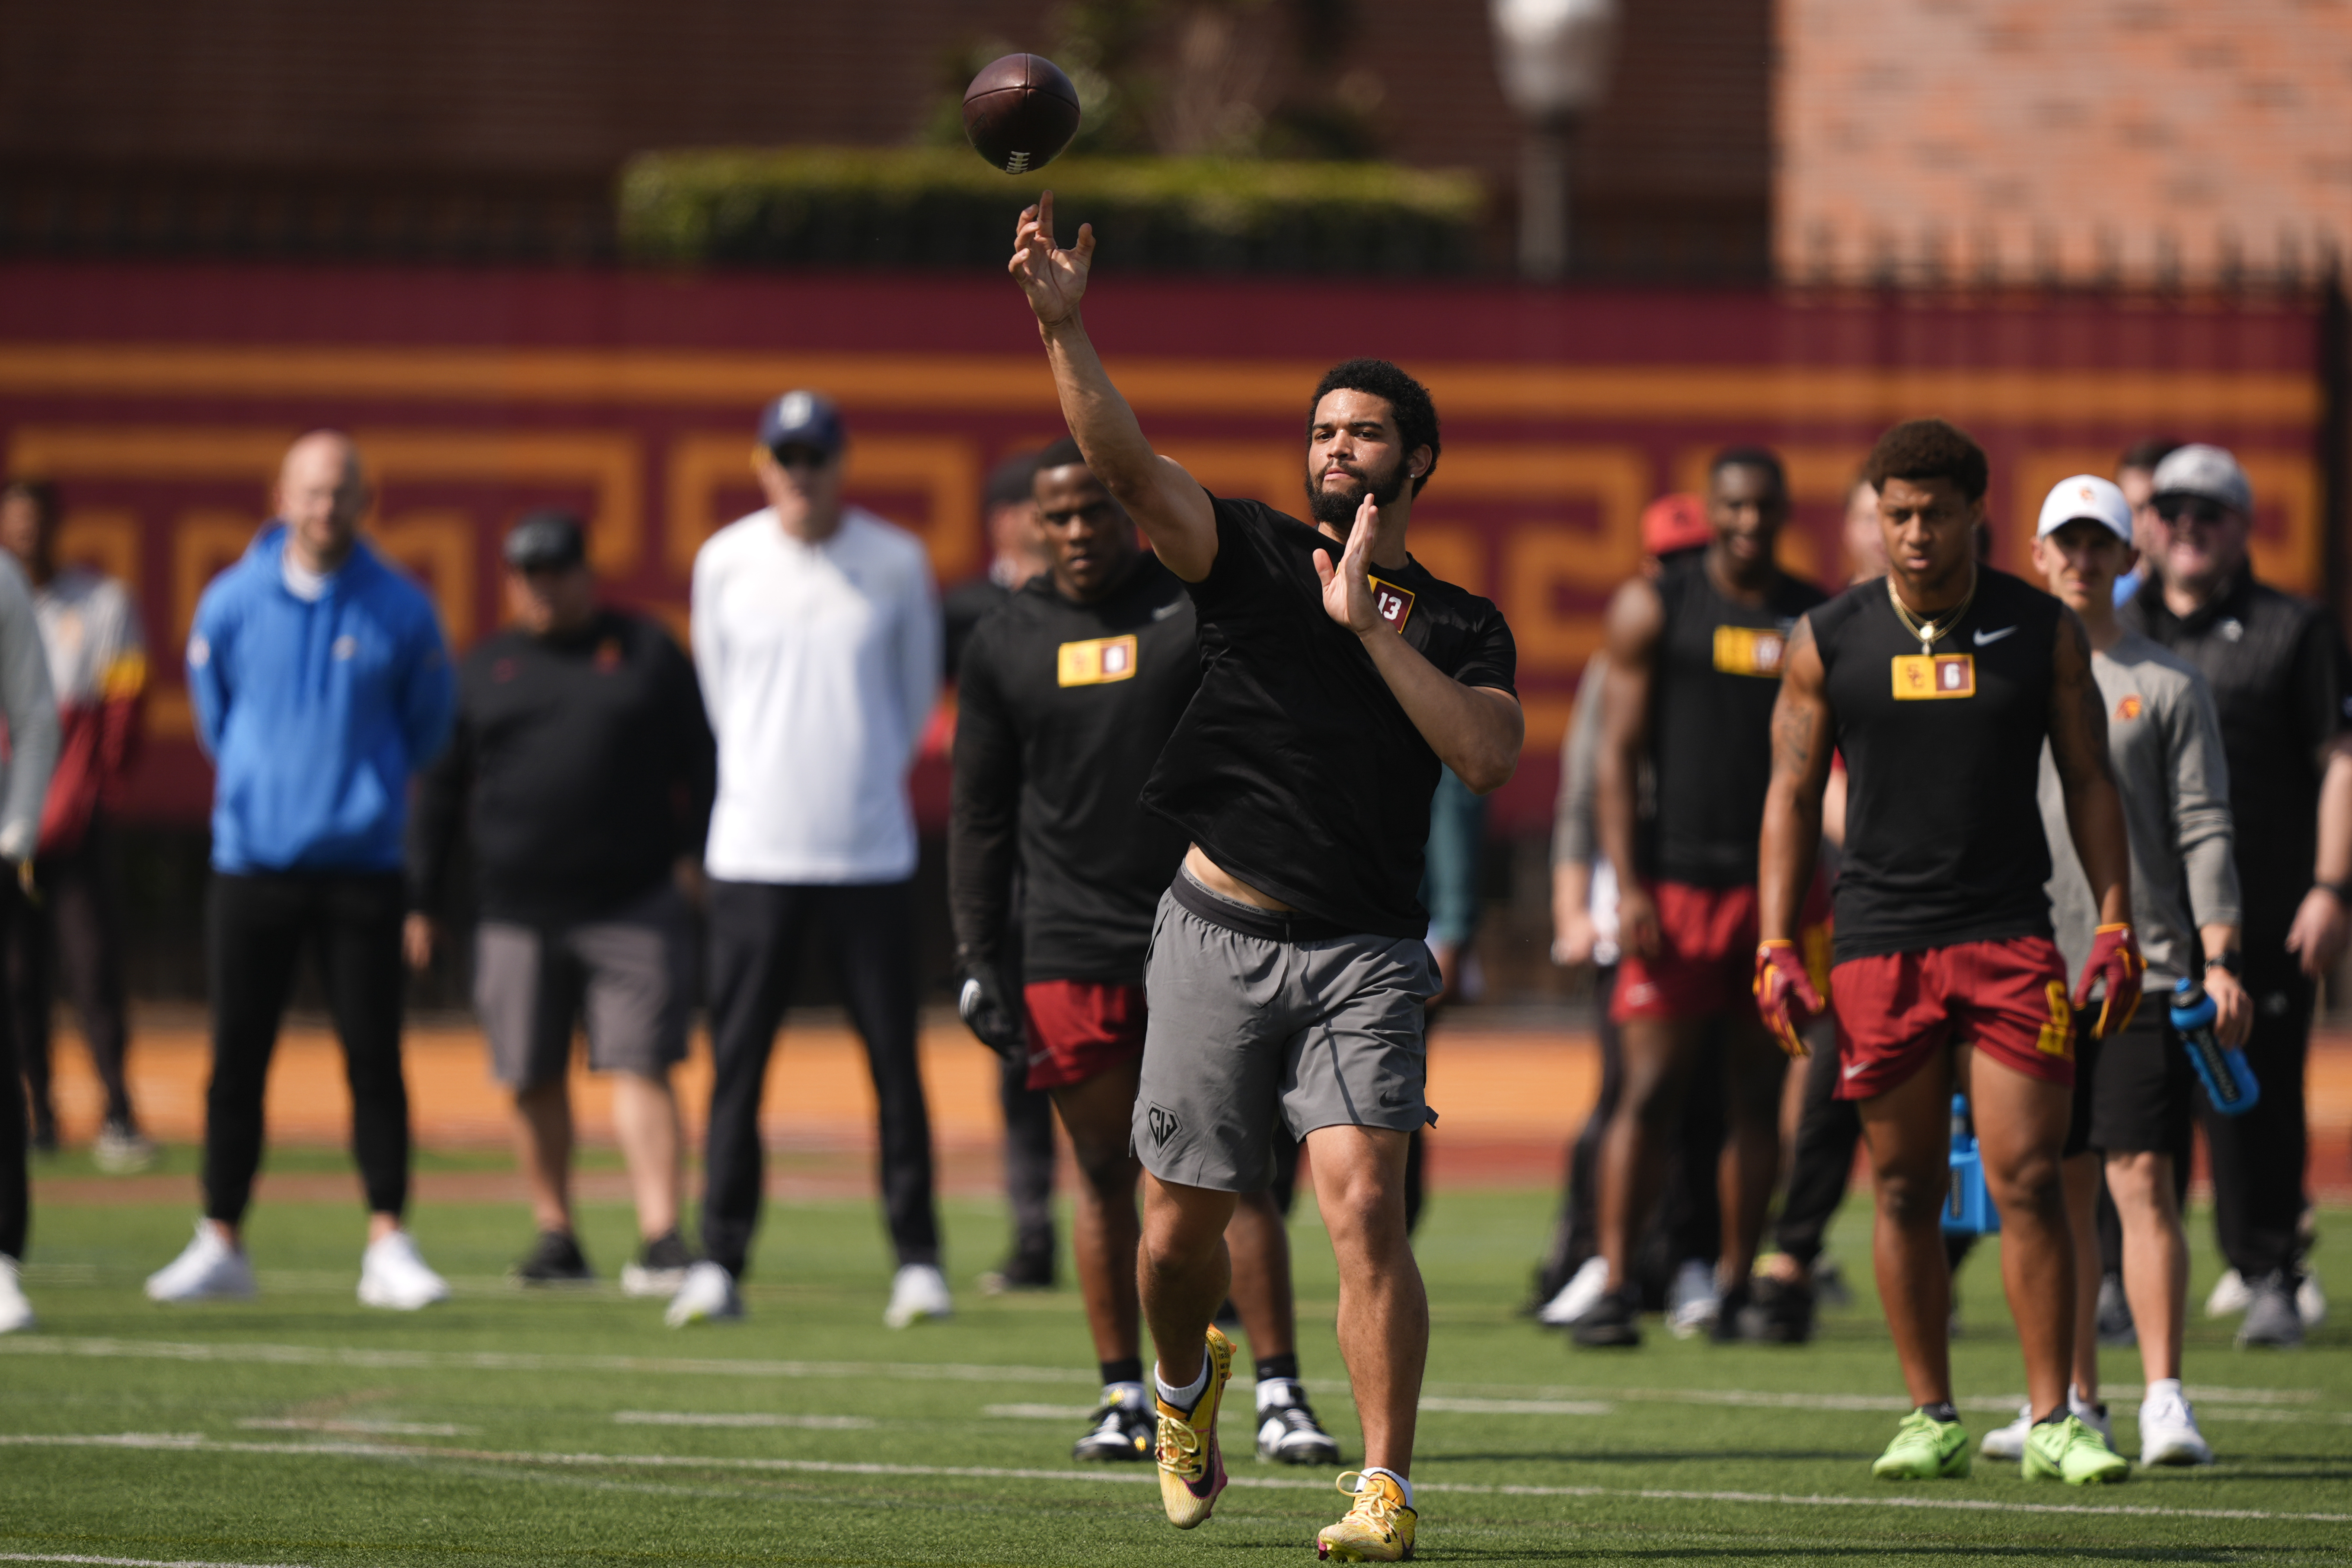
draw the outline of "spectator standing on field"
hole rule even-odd
[[[981,1277],[984,1292],[1050,1289],[1055,1283],[1057,1247],[1053,1205],[1055,1146],[1051,1093],[1027,1088],[1027,1063],[1017,1055],[1000,1058],[999,1099],[1004,1120],[1004,1177],[1013,1227],[1012,1250],[1001,1267]],[[992,555],[985,571],[944,591],[941,600],[946,679],[958,683],[964,647],[976,628],[1048,566],[1034,484],[1038,455],[1025,452],[1000,462],[988,478],[982,499],[984,530]],[[1017,930],[1023,910],[1022,884],[1016,877],[1008,921]],[[1007,976],[1017,993],[1021,980],[1016,962]]]
[[[2224,1117],[2203,1106],[2221,1248],[2244,1288],[2241,1345],[2287,1347],[2302,1342],[2305,1310],[2322,1304],[2305,1295],[2305,1062],[2316,982],[2344,952],[2352,892],[2352,734],[2347,734],[2342,637],[2326,610],[2256,581],[2248,556],[2253,500],[2244,471],[2228,451],[2193,443],[2165,456],[2153,473],[2153,502],[2161,524],[2157,571],[2122,610],[2123,624],[2177,653],[2205,674],[2221,719],[2243,911],[2242,984],[2252,998],[2254,1024],[2245,1054],[2262,1091],[2251,1111]]]
[[[5,717],[10,741],[9,756],[0,763],[0,853],[21,890],[29,881],[47,790],[58,751],[58,731],[56,706],[29,590],[11,559],[0,554],[0,717]],[[32,1330],[36,1317],[22,1291],[19,1273],[27,1237],[29,1208],[27,1120],[8,1008],[0,1005],[0,1333]],[[16,900],[0,900],[0,932],[4,932]]]
[[[425,968],[437,943],[450,852],[462,831],[470,844],[482,910],[474,942],[474,994],[499,1079],[514,1092],[517,1143],[540,1236],[514,1276],[527,1286],[593,1279],[574,1231],[569,1184],[573,1130],[568,1083],[574,1024],[584,1023],[591,1068],[612,1075],[614,1124],[634,1186],[643,1250],[620,1277],[627,1295],[674,1296],[692,1260],[679,1234],[680,1131],[668,1069],[685,1057],[694,991],[690,900],[698,901],[716,760],[691,664],[653,621],[600,606],[580,524],[564,512],[527,516],[505,540],[506,591],[513,626],[480,643],[459,666],[457,718],[452,743],[425,777],[410,839],[405,945],[412,967]]]
[[[278,482],[278,515],[201,596],[184,658],[199,741],[216,767],[207,924],[212,1042],[203,1173],[205,1212],[186,1249],[146,1282],[149,1298],[166,1302],[252,1296],[256,1281],[239,1235],[263,1152],[266,1075],[302,952],[314,947],[350,1080],[355,1153],[371,1216],[357,1296],[363,1305],[413,1310],[447,1297],[401,1223],[409,1188],[410,1128],[401,1059],[403,847],[409,783],[447,741],[455,700],[449,658],[430,599],[357,535],[372,498],[357,447],[342,434],[318,430],[289,449]]]
[[[56,489],[45,481],[18,480],[0,491],[0,546],[12,555],[28,581],[58,710],[59,753],[44,809],[34,871],[37,900],[21,900],[9,931],[5,961],[18,1048],[31,1103],[35,1148],[55,1149],[58,1137],[50,1089],[51,967],[54,955],[63,971],[106,1101],[92,1156],[101,1170],[122,1174],[152,1166],[157,1151],[139,1131],[125,1071],[127,1032],[116,894],[106,859],[105,797],[129,768],[138,738],[147,666],[134,604],[122,584],[90,569],[58,565],[55,550],[61,514]]]
[[[691,588],[693,655],[718,746],[719,781],[705,861],[709,876],[709,1005],[715,1070],[707,1145],[702,1241],[708,1258],[693,1267],[667,1314],[672,1326],[741,1315],[738,1289],[760,1213],[763,1162],[757,1119],[766,1068],[809,942],[829,957],[850,1016],[866,1045],[878,1103],[880,1166],[888,1228],[899,1263],[885,1320],[893,1328],[952,1310],[940,1260],[930,1135],[916,1048],[918,973],[911,886],[918,849],[906,779],[938,692],[941,664],[938,605],[925,550],[913,536],[842,500],[844,432],[838,409],[822,395],[794,390],[762,411],[753,467],[770,505],[720,530],[698,552]]]

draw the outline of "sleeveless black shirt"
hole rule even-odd
[[[1849,779],[1846,836],[1835,894],[1835,961],[1918,951],[1977,941],[2051,934],[2045,884],[2052,866],[2038,803],[2039,763],[2047,731],[2060,602],[2015,577],[1981,566],[1974,601],[1958,625],[1936,641],[1932,663],[1921,663],[1919,639],[1897,618],[1883,577],[1861,584],[1809,614]]]
[[[1745,604],[1723,595],[1708,574],[1703,552],[1672,566],[1656,584],[1665,610],[1651,687],[1650,734],[1657,804],[1645,869],[1663,879],[1715,889],[1754,884],[1763,806],[1770,774],[1769,725],[1785,663],[1786,641],[1798,618],[1826,597],[1811,583],[1780,573],[1761,604]]]

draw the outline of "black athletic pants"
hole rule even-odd
[[[1016,1256],[1053,1258],[1056,1245],[1053,1205],[1055,1157],[1054,1101],[1049,1091],[1028,1089],[1025,1055],[1002,1061],[1000,1100],[1005,1124],[1004,1171],[1008,1200],[1014,1226],[1013,1248]]]
[[[101,820],[94,820],[80,844],[70,852],[37,858],[35,870],[41,903],[32,906],[16,891],[12,900],[16,906],[5,940],[5,971],[21,1066],[37,1125],[54,1126],[51,1073],[52,965],[60,970],[105,1097],[105,1120],[135,1126],[125,1068],[127,1031],[115,893],[106,871]]]
[[[0,1255],[22,1260],[27,1239],[29,1209],[28,1115],[7,1008],[0,1005]],[[10,900],[0,900],[0,931],[10,921]]]
[[[2245,981],[2254,1009],[2254,1024],[2245,1055],[2261,1090],[2256,1106],[2238,1117],[2214,1112],[2200,1086],[2198,1102],[2210,1157],[2219,1247],[2230,1264],[2249,1282],[2278,1268],[2299,1268],[2298,1225],[2305,1206],[2306,1143],[2305,1079],[2314,999],[2313,984],[2295,971],[2284,973],[2250,973]]]
[[[232,1226],[242,1221],[262,1156],[268,1070],[304,948],[315,948],[331,1018],[344,1054],[352,1107],[352,1146],[370,1212],[399,1215],[404,1209],[409,1180],[410,1127],[401,1055],[404,980],[401,940],[406,897],[398,873],[215,873],[209,892],[209,976],[213,1021],[213,1073],[207,1091],[204,1182],[206,1216]]]
[[[1772,1233],[1778,1248],[1809,1269],[1822,1250],[1826,1229],[1845,1196],[1862,1130],[1855,1102],[1836,1099],[1840,1055],[1833,1046],[1817,1039],[1806,1062],[1802,1100],[1786,1191]]]
[[[889,1233],[901,1265],[939,1261],[931,1140],[917,1053],[917,983],[911,881],[851,885],[801,885],[714,881],[709,889],[709,1010],[715,1068],[707,1142],[702,1245],[709,1257],[740,1277],[745,1268],[762,1199],[764,1153],[759,1130],[760,1101],[771,1052],[789,1005],[805,943],[814,939],[831,963],[851,1017],[866,1047],[878,1105],[880,1175]]]

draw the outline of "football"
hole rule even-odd
[[[1034,54],[1021,53],[1003,57],[980,70],[968,88],[963,101],[963,118],[968,138],[983,159],[1006,174],[1024,174],[1043,166],[1066,149],[1079,126],[1081,109],[1076,90],[1067,76],[1051,61]]]

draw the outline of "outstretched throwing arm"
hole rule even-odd
[[[1096,247],[1091,225],[1081,225],[1073,247],[1058,248],[1055,242],[1051,191],[1019,216],[1015,249],[1007,268],[1036,316],[1067,427],[1086,458],[1088,469],[1139,525],[1163,563],[1188,583],[1205,578],[1214,563],[1218,542],[1213,509],[1206,492],[1180,466],[1153,453],[1130,407],[1109,379],[1086,331],[1079,310]]]

